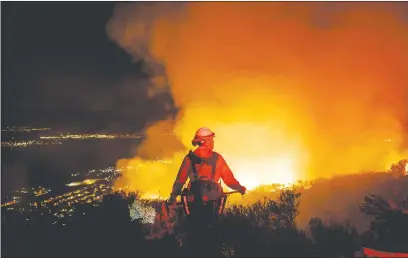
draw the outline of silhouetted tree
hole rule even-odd
[[[237,205],[229,207],[216,226],[215,237],[206,243],[209,249],[219,252],[212,254],[226,257],[249,256],[273,256],[277,257],[290,256],[328,256],[333,257],[350,256],[365,243],[370,247],[395,252],[407,252],[408,226],[408,201],[404,199],[396,204],[374,195],[367,196],[360,208],[363,213],[373,217],[373,222],[369,231],[359,236],[355,228],[348,224],[324,223],[320,218],[312,218],[309,223],[311,237],[307,237],[306,233],[296,227],[296,218],[299,214],[300,194],[293,189],[280,192],[275,199],[266,198],[251,205],[243,206]],[[60,257],[58,256],[82,257],[95,256],[99,257],[112,256],[130,257],[147,256],[192,256],[203,255],[202,251],[186,248],[186,241],[181,246],[176,235],[163,235],[160,239],[150,240],[145,238],[152,230],[151,225],[143,225],[141,220],[131,220],[129,206],[135,202],[145,205],[150,205],[160,212],[161,201],[147,201],[137,200],[137,195],[125,195],[121,192],[105,196],[100,203],[76,205],[72,216],[55,223],[56,217],[40,209],[35,212],[26,214],[12,211],[2,213],[2,228],[3,238],[3,256],[8,257],[13,256]],[[181,233],[186,220],[181,219],[176,232]],[[192,236],[186,235],[184,240],[188,239]]]
[[[355,227],[350,225],[346,223],[342,225],[338,223],[325,223],[319,218],[312,218],[309,223],[310,232],[313,240],[319,250],[320,254],[326,256],[340,255],[344,255],[351,256],[359,247],[359,235]]]
[[[224,255],[235,256],[287,256],[318,255],[311,240],[307,238],[305,233],[296,229],[295,222],[298,212],[300,194],[292,190],[284,190],[278,196],[276,200],[266,198],[251,205],[245,206],[235,205],[227,209],[227,215],[222,219],[221,228],[221,232]]]
[[[373,217],[373,221],[371,224],[371,229],[374,234],[374,239],[377,246],[381,248],[398,252],[408,252],[408,196],[398,203],[388,202],[381,197],[376,195],[371,195],[366,197],[365,198],[363,204],[361,204],[360,209],[365,215]]]
[[[407,176],[408,174],[408,160],[404,159],[406,160],[402,160],[397,163],[392,165],[389,171],[390,171],[393,176],[397,178],[399,178],[403,176]]]

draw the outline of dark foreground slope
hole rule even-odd
[[[316,206],[332,203],[333,207],[343,204],[339,200],[344,197],[342,182],[364,180],[367,186],[371,184],[371,190],[367,187],[367,192],[376,192],[376,188],[382,188],[380,192],[386,200],[401,186],[408,188],[407,178],[391,179],[381,179],[367,175],[366,179],[359,175],[346,178],[333,179],[319,186],[319,182],[301,195],[289,190],[283,192],[274,200],[267,199],[261,200],[247,207],[232,206],[221,224],[220,241],[223,247],[219,252],[219,256],[255,256],[259,255],[276,256],[334,256],[338,255],[351,256],[361,245],[396,252],[408,252],[406,243],[408,228],[408,215],[406,210],[397,205],[404,201],[395,197],[395,202],[387,202],[376,196],[362,196],[354,202],[365,205],[356,208],[369,225],[369,230],[359,233],[352,224],[334,223],[318,218],[309,219],[307,230],[298,229],[296,218],[304,202]],[[185,254],[186,246],[180,246],[176,239],[171,236],[156,240],[145,240],[146,230],[139,221],[130,221],[128,205],[133,201],[131,197],[117,194],[106,196],[100,206],[84,205],[78,206],[69,224],[54,224],[51,215],[33,215],[28,221],[17,213],[2,213],[2,253],[4,257],[22,256],[27,257],[79,257],[170,256],[179,256]],[[316,204],[311,196],[322,195],[323,200]],[[325,191],[328,184],[333,187]],[[374,178],[371,182],[368,178]]]

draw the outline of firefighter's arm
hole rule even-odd
[[[183,161],[178,172],[176,179],[173,185],[172,192],[170,198],[171,200],[175,200],[177,195],[181,193],[180,192],[188,177],[188,169],[190,165],[190,159],[186,156]]]
[[[226,162],[222,156],[220,155],[217,162],[217,168],[218,166],[222,169],[221,170],[220,176],[226,185],[230,188],[234,190],[240,191],[243,195],[245,193],[246,189],[246,188],[239,183],[239,182],[234,176],[231,170]]]

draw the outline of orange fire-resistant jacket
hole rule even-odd
[[[217,155],[215,170],[214,176],[212,178],[212,166],[208,164],[204,163],[198,164],[195,165],[197,174],[197,178],[204,176],[216,182],[219,182],[220,177],[226,185],[230,188],[234,190],[240,190],[241,186],[240,184],[234,176],[231,170],[224,159],[221,155],[208,149],[204,147],[198,147],[193,153],[199,157],[204,159],[209,158],[213,155]],[[188,155],[186,155],[178,172],[177,177],[173,185],[172,195],[174,196],[180,193],[181,189],[185,183],[188,177],[190,178],[190,182],[196,180],[195,176],[194,176],[192,167],[192,163]]]

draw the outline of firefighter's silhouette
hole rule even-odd
[[[240,184],[233,174],[222,155],[213,150],[215,133],[204,127],[197,131],[192,141],[192,145],[197,147],[194,151],[190,151],[185,157],[178,172],[176,179],[173,185],[172,192],[168,201],[170,205],[175,203],[177,195],[181,195],[184,212],[187,215],[192,232],[190,240],[196,243],[203,243],[197,252],[202,255],[210,251],[211,241],[215,241],[214,231],[216,227],[217,220],[219,216],[223,211],[227,195],[223,192],[220,181],[222,180],[228,187],[244,195],[247,189]],[[189,178],[189,184],[183,191],[181,190]]]
[[[222,194],[222,190],[220,184],[220,178],[230,188],[238,191],[242,194],[245,194],[246,188],[240,184],[233,174],[231,170],[220,153],[213,151],[215,133],[209,129],[204,127],[199,129],[196,133],[192,141],[193,146],[199,146],[193,151],[191,151],[186,155],[178,172],[177,177],[173,185],[172,192],[169,199],[170,204],[176,200],[176,196],[181,194],[181,191],[188,178],[191,179],[185,191],[190,193],[191,198],[195,198],[193,202],[201,202],[205,203],[219,200]]]

